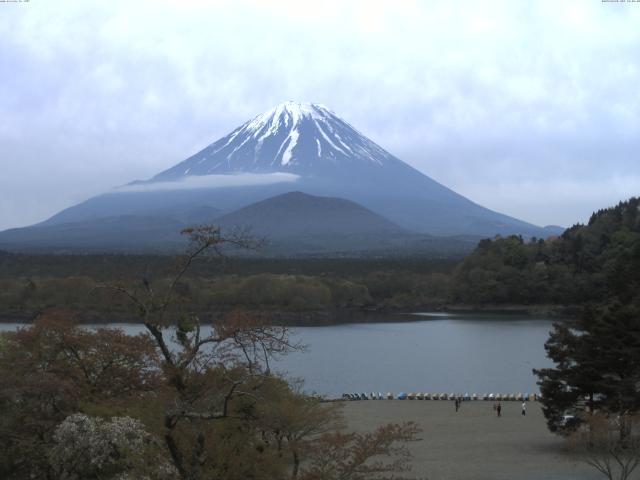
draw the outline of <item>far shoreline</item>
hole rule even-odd
[[[490,304],[486,305],[468,304],[451,304],[447,305],[426,305],[409,308],[395,308],[379,307],[355,309],[343,309],[316,311],[281,311],[257,310],[242,308],[238,309],[263,318],[268,324],[296,327],[315,327],[362,323],[400,323],[442,319],[448,317],[478,315],[482,316],[491,315],[516,315],[533,319],[542,316],[552,320],[573,317],[579,312],[579,306],[550,305]],[[126,314],[106,314],[94,311],[78,311],[80,324],[108,325],[127,324],[142,324],[138,316]],[[44,312],[34,311],[30,312],[13,312],[0,315],[0,324],[8,324],[15,323],[28,325],[34,322],[36,318]],[[226,307],[215,314],[200,314],[202,324],[207,324],[234,310]]]

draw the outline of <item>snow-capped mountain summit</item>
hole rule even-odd
[[[243,172],[259,173],[288,172],[304,176],[321,176],[347,169],[351,172],[362,169],[380,168],[400,161],[370,140],[322,104],[289,102],[280,104],[248,121],[230,133],[184,161],[152,178],[150,182],[178,180],[186,176],[236,173]]]

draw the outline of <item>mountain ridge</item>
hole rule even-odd
[[[318,197],[294,191],[256,202],[233,212],[212,217],[219,212],[206,207],[196,208],[179,215],[170,212],[171,217],[128,215],[101,218],[97,220],[54,224],[8,230],[0,233],[0,247],[12,251],[26,251],[67,253],[71,252],[92,253],[104,251],[139,253],[169,253],[185,249],[186,239],[179,234],[181,230],[194,224],[205,223],[219,225],[228,235],[240,230],[265,241],[258,252],[242,252],[232,248],[232,255],[262,255],[270,257],[341,256],[353,257],[372,256],[433,256],[442,257],[461,256],[471,250],[478,239],[449,237],[442,238],[406,231],[383,217],[349,200],[330,197]],[[192,223],[188,220],[204,220]]]
[[[134,182],[141,189],[136,191],[118,190],[105,193],[62,211],[31,229],[53,225],[87,222],[87,228],[103,218],[130,216],[181,218],[180,213],[199,208],[218,212],[222,215],[294,190],[313,196],[338,198],[354,202],[405,230],[427,235],[487,237],[514,234],[544,238],[555,232],[488,209],[462,196],[400,160],[366,137],[326,107],[318,104],[285,102],[249,120],[195,154],[146,180]],[[192,179],[208,179],[218,180],[216,186],[199,185],[195,188],[185,188]],[[253,176],[253,182],[238,183],[239,174]]]

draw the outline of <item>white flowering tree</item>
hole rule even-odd
[[[164,460],[157,458],[152,463],[153,439],[145,430],[141,422],[130,417],[113,417],[109,419],[88,416],[84,414],[73,414],[65,419],[56,429],[53,437],[54,443],[50,451],[50,461],[54,470],[59,476],[60,480],[103,479],[115,480],[134,479],[168,479],[174,477],[176,472]]]

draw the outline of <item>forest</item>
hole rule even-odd
[[[526,243],[520,236],[482,240],[475,250],[453,270],[451,285],[451,300],[455,302],[480,304],[487,303],[555,304],[582,305],[601,302],[615,294],[629,301],[637,295],[640,278],[640,225],[639,198],[632,198],[614,207],[600,210],[593,214],[586,225],[577,224],[565,231],[561,236],[544,239],[532,239]]]
[[[336,312],[365,312],[387,309],[416,308],[422,305],[441,305],[446,301],[450,273],[457,261],[449,259],[271,259],[223,258],[212,257],[196,261],[192,269],[181,281],[178,290],[182,302],[188,302],[191,308],[203,316],[222,313],[238,308],[276,315],[281,321],[296,322],[311,315],[311,322],[329,318]],[[80,321],[94,322],[135,321],[122,299],[101,287],[109,282],[134,287],[144,278],[165,282],[174,273],[174,259],[164,256],[118,255],[94,255],[66,256],[13,254],[4,252],[0,257],[0,319],[28,321],[50,308],[57,307],[67,308],[80,312]]]
[[[541,239],[514,236],[483,239],[466,258],[381,258],[375,259],[332,258],[224,258],[216,256],[198,260],[176,288],[181,300],[203,316],[241,308],[261,313],[286,323],[325,322],[337,316],[380,311],[410,311],[425,308],[482,308],[558,306],[563,313],[576,306],[604,301],[614,288],[631,298],[638,291],[640,258],[640,228],[637,197],[613,207],[595,212],[586,225],[576,224],[560,236]],[[133,288],[146,278],[165,283],[174,270],[174,260],[164,256],[110,254],[96,255],[32,255],[0,252],[0,320],[31,320],[50,308],[67,308],[81,312],[81,321],[106,322],[133,320],[126,303],[103,286],[110,282]]]

